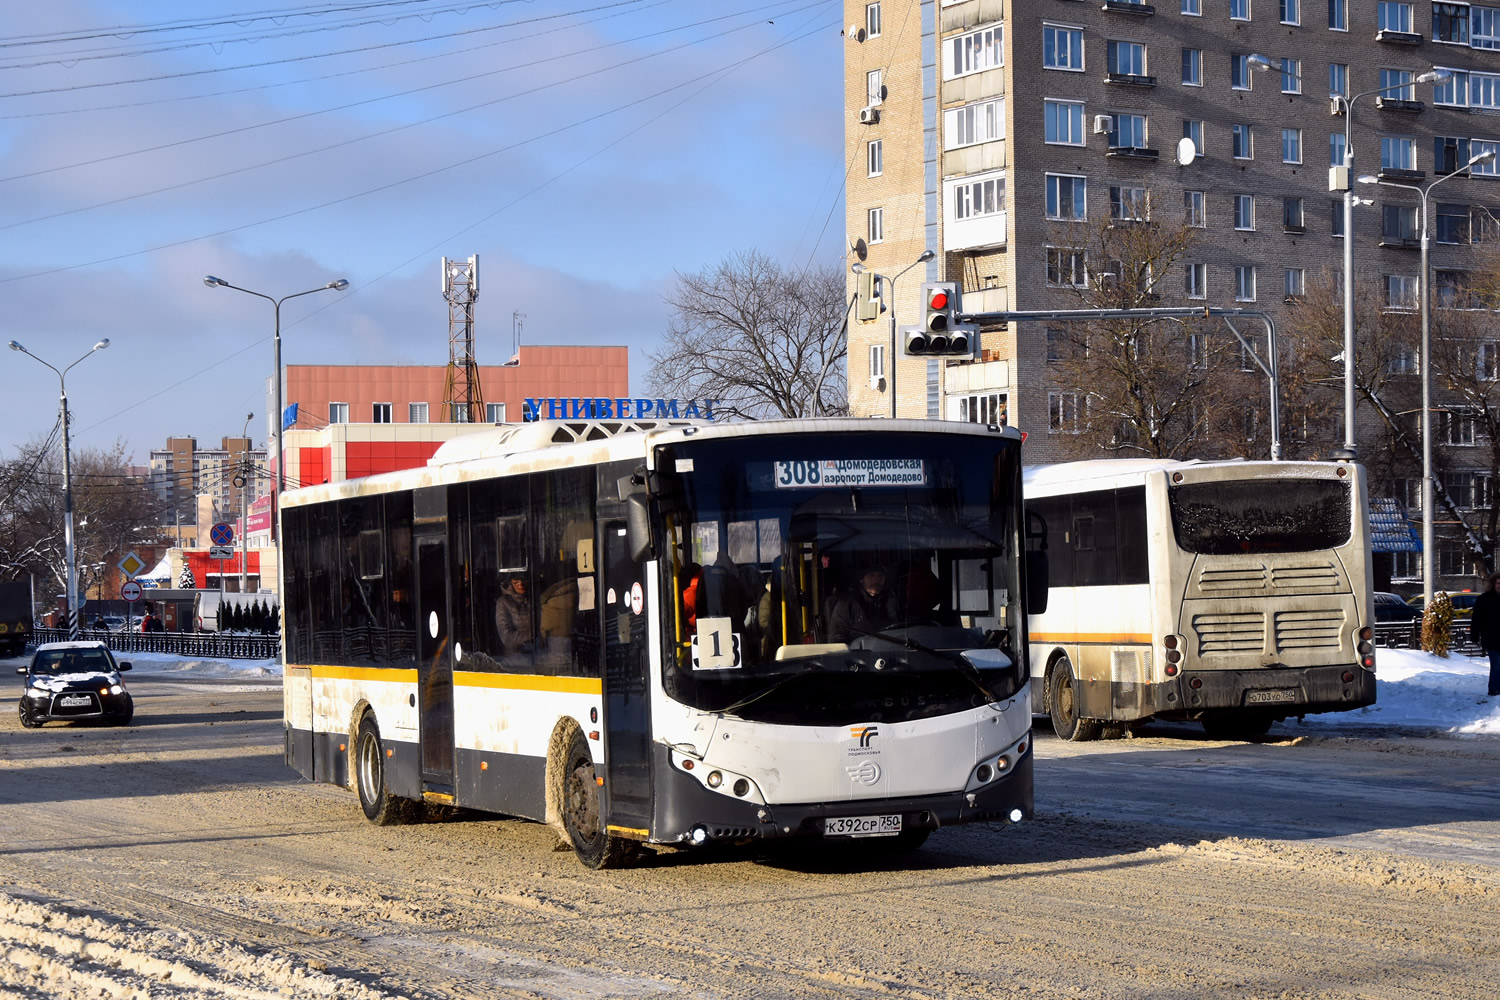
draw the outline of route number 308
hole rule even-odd
[[[793,461],[789,462],[776,462],[776,469],[777,485],[782,487],[800,485],[818,485],[821,480],[821,472],[817,461]]]

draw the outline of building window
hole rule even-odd
[[[1204,122],[1200,120],[1184,120],[1182,134],[1184,138],[1190,138],[1193,142],[1196,156],[1201,157],[1205,155],[1204,132]]]
[[[1434,158],[1433,169],[1435,174],[1450,174],[1460,170],[1469,160],[1469,140],[1463,137],[1441,136],[1434,136]]]
[[[1251,265],[1236,265],[1235,270],[1235,301],[1256,301],[1256,268]]]
[[[415,424],[424,424],[428,422],[428,403],[424,402],[417,403],[408,403],[408,422]]]
[[[1143,222],[1149,219],[1147,193],[1144,187],[1110,186],[1111,220],[1126,222]]]
[[[1284,268],[1284,286],[1285,296],[1290,299],[1299,299],[1304,296],[1305,282],[1305,274],[1303,268]]]
[[[1407,70],[1383,68],[1379,70],[1378,78],[1379,86],[1384,98],[1402,100],[1415,100],[1415,87],[1413,73]]]
[[[1184,210],[1184,225],[1195,228],[1206,228],[1205,192],[1201,191],[1188,190],[1183,192]]]
[[[1083,32],[1081,28],[1044,23],[1044,68],[1082,72],[1084,68]]]
[[[1329,166],[1344,166],[1347,136],[1343,133],[1334,133],[1330,135],[1329,154]]]
[[[991,99],[949,110],[944,112],[944,128],[945,150],[1005,139],[1004,99]]]
[[[1301,232],[1305,229],[1304,206],[1304,201],[1302,197],[1289,197],[1283,197],[1283,228],[1293,232]]]
[[[1001,173],[955,184],[952,189],[955,193],[954,219],[958,220],[997,215],[1005,212],[1005,174]]]
[[[1385,136],[1381,138],[1381,169],[1416,170],[1415,141],[1409,138]]]
[[[486,423],[497,424],[504,423],[506,418],[506,403],[485,403]]]
[[[1181,84],[1189,86],[1202,86],[1202,59],[1203,53],[1202,49],[1182,48],[1181,53],[1182,60],[1181,71]]]
[[[1471,414],[1449,410],[1442,413],[1442,427],[1441,435],[1444,442],[1450,445],[1474,445],[1477,438],[1475,417]]]
[[[1147,76],[1146,45],[1138,43],[1112,40],[1107,42],[1107,72],[1114,75]]]
[[[1068,221],[1081,221],[1086,219],[1086,177],[1070,175],[1048,174],[1045,176],[1046,190],[1046,218],[1053,220]]]
[[[869,209],[867,215],[868,243],[873,244],[883,242],[883,207]]]
[[[1341,199],[1335,199],[1330,201],[1331,209],[1331,232],[1333,236],[1340,237],[1344,236],[1345,205]]]
[[[1492,341],[1486,341],[1479,344],[1476,355],[1476,373],[1478,378],[1485,381],[1493,381],[1500,380],[1500,342]],[[1488,506],[1487,502],[1479,506]]]
[[[1468,276],[1465,272],[1446,270],[1436,270],[1434,274],[1433,292],[1437,309],[1470,309],[1473,305]]]
[[[1192,16],[1201,16],[1201,0],[1181,0],[1180,7],[1180,12],[1185,15]]]
[[[1185,267],[1185,294],[1190,299],[1205,299],[1207,295],[1207,280],[1206,263],[1187,263]]]
[[[1392,580],[1414,581],[1421,578],[1422,573],[1419,552],[1394,552],[1392,556]]]
[[[1447,244],[1464,244],[1469,242],[1470,210],[1468,204],[1438,203],[1436,207],[1436,242]]]
[[[1255,229],[1254,208],[1254,196],[1250,194],[1235,194],[1234,199],[1234,226],[1235,230],[1249,231]]]
[[[1330,30],[1347,31],[1347,0],[1328,0],[1328,26]]]
[[[1048,392],[1049,414],[1049,433],[1078,434],[1082,431],[1086,404],[1086,395],[1078,392]]]
[[[1047,282],[1050,287],[1084,287],[1087,283],[1087,276],[1084,251],[1066,248],[1047,248]]]
[[[1252,90],[1251,72],[1248,61],[1248,54],[1240,53],[1230,53],[1231,65],[1231,88],[1237,90]]]
[[[866,5],[866,34],[867,38],[879,37],[881,33],[881,4],[877,2]]]
[[[1329,91],[1331,95],[1337,95],[1345,97],[1349,97],[1348,82],[1348,64],[1330,63],[1329,68]]]
[[[1236,159],[1253,159],[1253,136],[1251,124],[1233,124],[1232,129],[1232,156]]]
[[[1468,73],[1460,71],[1453,71],[1448,79],[1434,84],[1433,99],[1435,104],[1462,107],[1466,107],[1469,102],[1469,92]]]
[[[884,96],[883,75],[883,70],[878,69],[867,72],[867,106],[879,106],[883,101]]]
[[[950,79],[1001,67],[1003,63],[1004,49],[1004,27],[1000,23],[983,29],[954,37],[944,43],[945,62],[944,69],[944,79]]]
[[[1251,13],[1250,0],[1230,0],[1230,18],[1236,20],[1251,20]]]
[[[1416,276],[1394,275],[1384,275],[1386,294],[1386,306],[1388,310],[1403,312],[1415,310],[1418,300],[1418,282]]]
[[[1208,357],[1208,335],[1200,333],[1190,333],[1186,341],[1186,359],[1187,367],[1191,369],[1202,369],[1207,367]]]
[[[1486,49],[1500,49],[1500,8],[1474,6],[1470,8],[1470,24],[1471,30],[1470,45],[1475,48]]]
[[[1110,148],[1146,148],[1148,144],[1145,115],[1117,113],[1111,116],[1113,126],[1108,138]]]
[[[883,174],[883,145],[882,140],[874,140],[867,143],[867,176],[874,177]]]
[[[1489,162],[1476,164],[1469,169],[1473,176],[1500,177],[1500,142],[1475,139],[1471,141],[1472,155],[1477,156],[1489,151],[1495,153],[1495,158]]]
[[[1439,549],[1438,576],[1455,576],[1468,577],[1472,573],[1467,555],[1461,547],[1454,545],[1441,545]]]
[[[1413,4],[1396,0],[1378,0],[1377,5],[1377,30],[1412,34],[1414,27]]]
[[[1280,22],[1284,24],[1300,25],[1300,0],[1280,0]]]
[[[1008,426],[1007,397],[1005,393],[991,392],[960,397],[957,401],[957,418],[961,421],[1003,427]]]
[[[1084,104],[1075,102],[1048,100],[1044,101],[1044,142],[1052,144],[1083,146],[1086,142],[1084,131]]]
[[[1281,92],[1287,94],[1298,94],[1302,93],[1301,76],[1301,61],[1296,59],[1285,58],[1281,59]]]
[[[885,358],[886,347],[882,344],[870,345],[869,356],[869,375],[872,382],[886,377]]]
[[[341,402],[331,402],[329,405],[329,413],[328,422],[330,425],[335,424],[345,424],[349,422],[349,404]]]
[[[372,404],[372,415],[371,422],[378,424],[388,424],[392,422],[392,404],[388,402]]]
[[[1302,160],[1302,130],[1298,128],[1282,128],[1282,162],[1292,164],[1300,164]]]

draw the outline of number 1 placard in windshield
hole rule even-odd
[[[893,458],[889,459],[856,459],[834,460],[778,461],[773,464],[776,488],[904,486],[925,485],[927,481],[924,461],[920,459]]]

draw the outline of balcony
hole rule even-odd
[[[1282,228],[1283,232],[1289,234],[1296,234],[1298,235],[1305,234],[1306,228],[1304,224],[1298,223],[1283,223]]]
[[[1004,248],[1007,243],[1007,213],[1000,212],[958,220],[949,218],[945,222],[943,233],[944,251],[970,250],[990,248]]]
[[[1108,12],[1115,12],[1145,16],[1155,15],[1155,7],[1149,4],[1132,2],[1132,0],[1104,0],[1101,10]]]
[[[1406,113],[1420,113],[1425,110],[1425,103],[1419,100],[1403,99],[1388,97],[1376,97],[1377,107],[1383,110]]]
[[[1149,160],[1157,160],[1160,151],[1151,148],[1131,146],[1120,146],[1110,145],[1105,156],[1112,158]]]
[[[1405,183],[1424,180],[1426,176],[1426,171],[1412,169],[1381,166],[1376,176],[1381,180],[1387,180]]]
[[[1140,75],[1106,72],[1104,83],[1109,84],[1142,87],[1156,87],[1156,77]]]
[[[1381,237],[1379,246],[1386,248],[1407,249],[1420,249],[1420,237],[1413,235],[1407,236],[1386,234]]]
[[[1422,44],[1423,40],[1422,35],[1412,32],[1395,31],[1389,29],[1377,30],[1376,41],[1402,45],[1413,46]]]

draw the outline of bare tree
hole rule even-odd
[[[1238,455],[1260,432],[1256,407],[1246,408],[1247,394],[1264,381],[1247,368],[1239,342],[1218,320],[1122,319],[1058,325],[1048,332],[1049,368],[1058,387],[1078,387],[1076,394],[1059,393],[1054,407],[1076,406],[1075,413],[1052,413],[1052,420],[1073,421],[1080,431],[1069,440],[1076,453],[1168,458]],[[1198,231],[1186,225],[1116,219],[1091,227],[1074,227],[1054,235],[1058,263],[1075,268],[1080,258],[1089,262],[1087,281],[1074,286],[1079,308],[1140,309],[1155,307],[1171,282],[1180,282]],[[1064,284],[1067,276],[1058,275],[1053,283]]]
[[[667,301],[675,310],[661,350],[647,353],[653,365],[646,378],[653,392],[665,396],[717,399],[716,412],[746,418],[822,416],[847,413],[846,338],[847,309],[842,272],[827,267],[790,271],[756,250],[726,258],[715,267],[693,274],[678,274],[676,287]]]

